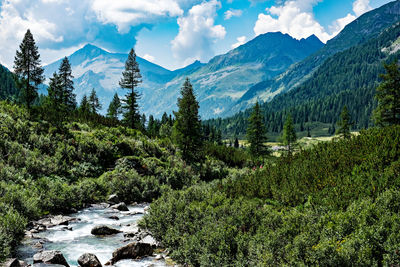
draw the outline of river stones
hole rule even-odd
[[[20,262],[17,260],[19,259],[13,258],[9,259],[5,261],[7,262],[4,262],[4,264],[0,266],[9,267],[21,267]]]
[[[85,267],[102,267],[102,266],[96,255],[89,253],[85,253],[78,258],[78,262],[80,266]]]
[[[153,253],[153,249],[151,245],[147,243],[140,243],[134,242],[122,247],[115,250],[112,255],[112,259],[108,262],[107,261],[106,265],[112,265],[120,260],[127,259],[136,259],[147,256],[151,256]]]
[[[109,196],[107,200],[108,203],[112,204],[116,204],[120,202],[120,201],[119,197],[115,194],[113,194]]]
[[[120,210],[118,211],[129,211],[129,210],[125,203],[124,202],[120,202],[122,203],[116,204],[114,205],[109,208]]]
[[[94,235],[111,235],[116,234],[121,232],[120,230],[112,228],[112,227],[105,225],[97,225],[91,230],[91,234]]]
[[[63,255],[60,251],[50,250],[49,251],[45,251],[38,253],[33,256],[33,264],[38,263],[53,264],[57,264],[69,267],[69,266],[66,260]]]

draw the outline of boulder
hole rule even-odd
[[[64,267],[64,265],[56,264],[50,264],[40,263],[36,263],[32,265],[28,265],[31,267]]]
[[[9,267],[21,267],[20,262],[19,263],[18,259],[14,258],[10,258],[12,259],[7,259],[6,262],[5,261],[3,265],[0,266]]]
[[[106,203],[101,203],[99,204],[93,204],[89,205],[93,208],[98,209],[105,209],[110,207],[110,204]]]
[[[129,210],[125,203],[123,202],[116,204],[110,207],[110,208],[119,210],[120,211],[129,211]]]
[[[96,255],[89,253],[85,253],[78,258],[78,262],[80,266],[85,267],[102,267],[102,266]]]
[[[140,243],[134,242],[127,245],[117,249],[113,252],[112,257],[112,259],[107,263],[112,265],[120,260],[125,259],[136,259],[147,256],[151,256],[153,253],[153,249],[151,245],[146,243]]]
[[[63,255],[60,251],[50,250],[52,251],[45,251],[38,253],[33,256],[33,263],[38,263],[53,264],[57,264],[69,267],[69,266],[66,260]]]
[[[108,218],[114,220],[119,220],[119,217],[114,215],[113,216],[109,216]]]
[[[91,230],[91,234],[94,235],[111,235],[116,234],[121,232],[120,230],[112,228],[112,227],[105,225],[97,225]]]
[[[120,202],[119,197],[115,194],[113,194],[109,196],[107,200],[107,202],[112,204],[116,204]]]
[[[56,216],[55,216],[50,219],[51,223],[51,224],[56,225],[68,225],[70,221],[72,221],[75,219],[73,218],[68,216],[58,215]]]

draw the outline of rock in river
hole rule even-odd
[[[107,202],[112,204],[116,204],[120,202],[119,197],[115,194],[113,194],[109,196],[107,200]]]
[[[117,249],[113,252],[112,257],[112,259],[105,265],[112,265],[120,260],[125,259],[135,259],[146,256],[151,256],[153,253],[153,249],[151,245],[147,243],[140,243],[134,242],[127,245]]]
[[[120,203],[112,206],[110,208],[119,210],[120,211],[129,211],[129,210],[125,203],[123,202]]]
[[[85,267],[102,267],[102,266],[96,255],[89,253],[85,253],[78,258],[78,262],[80,266]]]
[[[69,266],[66,260],[63,255],[60,251],[51,250],[49,251],[45,251],[38,253],[33,256],[33,262],[36,263],[54,264],[58,264],[63,265],[67,267],[69,267]]]
[[[94,235],[111,235],[116,234],[122,232],[118,230],[106,225],[97,225],[91,230],[91,234]]]

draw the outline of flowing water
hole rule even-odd
[[[85,209],[69,216],[79,219],[79,221],[74,222],[70,222],[68,226],[56,226],[34,235],[34,238],[26,238],[18,249],[18,258],[23,260],[28,263],[33,263],[33,255],[40,251],[33,245],[42,240],[44,241],[43,250],[57,250],[61,251],[70,266],[78,266],[77,260],[83,253],[91,253],[95,254],[103,265],[110,259],[114,250],[129,243],[125,241],[123,233],[101,237],[91,235],[91,229],[97,225],[107,225],[125,232],[133,231],[137,226],[138,220],[143,216],[144,210],[143,206],[137,205],[135,206],[129,206],[129,212],[122,212],[98,207]],[[118,267],[139,266],[167,266],[163,260],[157,260],[153,257],[148,257],[140,260],[122,260],[113,265]],[[118,216],[119,220],[108,218],[111,216]],[[138,214],[133,213],[138,212]]]

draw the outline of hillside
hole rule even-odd
[[[297,126],[297,131],[304,131],[306,125],[311,125],[317,122],[332,124],[336,123],[343,106],[349,107],[355,130],[372,126],[371,114],[376,104],[374,100],[375,90],[379,81],[379,74],[384,72],[383,63],[399,59],[400,52],[398,48],[400,35],[400,24],[395,24],[384,31],[375,38],[330,57],[313,73],[309,79],[288,93],[280,95],[270,102],[264,103],[262,107],[268,131],[278,133],[282,130],[283,123],[288,113],[291,113]],[[227,119],[219,120],[210,120],[210,124],[219,127],[224,135],[244,135],[247,127],[247,119],[251,111],[247,110]]]
[[[16,97],[18,92],[18,91],[15,85],[14,80],[10,71],[6,68],[0,64],[0,100],[12,99]]]
[[[184,79],[188,76],[193,84],[200,104],[200,115],[204,118],[208,118],[218,116],[230,108],[230,106],[246,92],[249,87],[263,80],[271,78],[285,71],[290,65],[303,59],[323,46],[323,43],[314,36],[310,36],[308,39],[296,40],[287,34],[277,33],[269,33],[258,36],[254,39],[243,45],[223,55],[217,56],[212,59],[208,63],[189,75],[180,75],[155,91],[152,98],[143,100],[155,103],[154,109],[148,112],[160,116],[164,110],[169,112],[175,109],[175,100],[179,93],[179,88],[183,83]]]
[[[396,0],[381,7],[366,13],[348,25],[334,38],[328,41],[324,47],[297,64],[292,65],[289,69],[282,74],[272,79],[267,79],[251,87],[235,104],[231,109],[220,115],[224,117],[230,116],[252,105],[258,98],[264,101],[271,101],[274,96],[291,90],[310,78],[313,73],[331,56],[339,52],[347,49],[353,46],[362,44],[377,36],[384,29],[400,20],[400,1]]]

